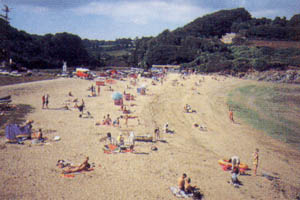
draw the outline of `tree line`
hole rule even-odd
[[[67,61],[68,66],[86,66],[91,68],[102,67],[110,65],[118,65],[148,68],[155,64],[179,64],[186,68],[195,68],[200,71],[206,72],[227,70],[236,71],[244,71],[251,68],[259,70],[265,70],[271,68],[283,68],[289,65],[299,65],[300,62],[298,58],[300,54],[298,49],[288,49],[286,50],[263,47],[250,47],[246,44],[248,39],[276,40],[281,40],[296,41],[300,39],[300,14],[294,16],[288,21],[284,16],[283,18],[277,17],[273,20],[265,18],[258,19],[252,18],[249,12],[243,8],[219,11],[196,19],[190,23],[173,31],[165,30],[155,37],[129,38],[123,38],[112,41],[82,39],[76,35],[68,33],[47,34],[43,36],[29,34],[11,27],[5,20],[0,19],[0,61],[6,60],[12,58],[17,65],[24,66],[28,68],[56,68],[61,67],[63,61]],[[225,34],[231,32],[238,33],[242,39],[231,45],[223,44],[219,39]]]

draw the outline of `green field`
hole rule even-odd
[[[265,84],[256,83],[258,84],[245,85],[232,90],[228,95],[228,105],[234,110],[235,116],[241,119],[255,128],[263,131],[278,139],[290,144],[295,147],[300,148],[300,87],[293,85]]]

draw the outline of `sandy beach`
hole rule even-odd
[[[230,122],[228,115],[228,108],[226,101],[228,91],[238,86],[251,82],[234,78],[219,77],[216,81],[212,76],[192,75],[187,80],[182,80],[178,74],[169,74],[163,84],[151,85],[151,79],[140,78],[136,86],[147,85],[147,95],[139,95],[135,86],[130,85],[130,79],[119,81],[110,86],[116,91],[131,93],[136,97],[135,101],[125,101],[125,105],[133,113],[129,115],[138,116],[140,123],[135,119],[129,119],[127,128],[123,119],[120,127],[104,126],[96,126],[96,122],[101,122],[104,116],[109,114],[113,120],[122,114],[119,106],[115,106],[112,97],[112,91],[108,91],[106,86],[101,87],[101,95],[94,97],[87,97],[92,93],[86,89],[96,82],[72,78],[62,78],[0,87],[0,95],[12,95],[13,103],[30,105],[34,108],[24,120],[30,119],[34,120],[33,129],[41,128],[48,139],[41,145],[34,145],[29,141],[25,141],[25,145],[11,144],[5,144],[5,136],[0,137],[0,181],[1,185],[0,194],[0,199],[109,199],[113,200],[124,199],[142,199],[146,200],[161,199],[178,199],[170,191],[169,186],[177,186],[177,179],[182,173],[186,173],[192,180],[192,185],[197,185],[206,199],[296,199],[300,189],[300,152],[292,148],[288,145],[252,128],[237,118],[235,123]],[[116,138],[121,132],[125,134],[133,130],[136,136],[152,134],[157,125],[161,130],[167,121],[170,129],[174,130],[174,134],[160,134],[164,142],[156,142],[157,151],[151,151],[152,143],[136,142],[135,153],[104,154],[103,149],[105,143],[99,140],[109,132]],[[235,188],[229,183],[231,175],[229,171],[223,171],[218,163],[218,159],[227,158],[237,154],[243,163],[248,164],[252,168],[252,154],[256,148],[260,149],[259,153],[260,159],[258,171],[258,176],[253,176],[251,170],[247,171],[248,175],[238,176],[243,185],[239,188]],[[72,178],[61,177],[61,169],[56,166],[57,161],[64,159],[76,164],[82,163],[86,156],[90,158],[89,162],[94,164],[94,170],[77,174]],[[86,107],[85,112],[89,111],[94,118],[80,118],[78,109],[62,110],[63,104],[76,98],[85,100]],[[46,93],[50,95],[49,109],[42,109],[42,96]],[[190,104],[195,113],[183,113],[184,104]],[[271,181],[261,175],[266,174],[280,178]],[[194,126],[195,123],[207,127],[207,131],[202,131]],[[60,136],[61,141],[53,141],[54,136]],[[195,82],[204,79],[199,86],[195,86]],[[74,97],[67,95],[71,91]],[[179,84],[174,84],[176,79]]]

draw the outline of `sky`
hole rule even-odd
[[[10,24],[14,27],[32,34],[43,35],[49,33],[56,34],[54,33],[66,32],[78,35],[83,39],[110,40],[114,40],[118,38],[133,38],[147,36],[155,36],[167,29],[172,30],[181,27],[199,17],[224,9],[230,9],[242,7],[249,11],[252,16],[258,18],[264,17],[273,19],[277,16],[289,19],[296,14],[300,14],[300,0],[0,0],[0,6],[7,5],[12,10],[9,14],[10,19]]]

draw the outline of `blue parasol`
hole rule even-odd
[[[112,95],[112,99],[114,100],[118,100],[123,98],[123,95],[119,92],[114,92]]]

